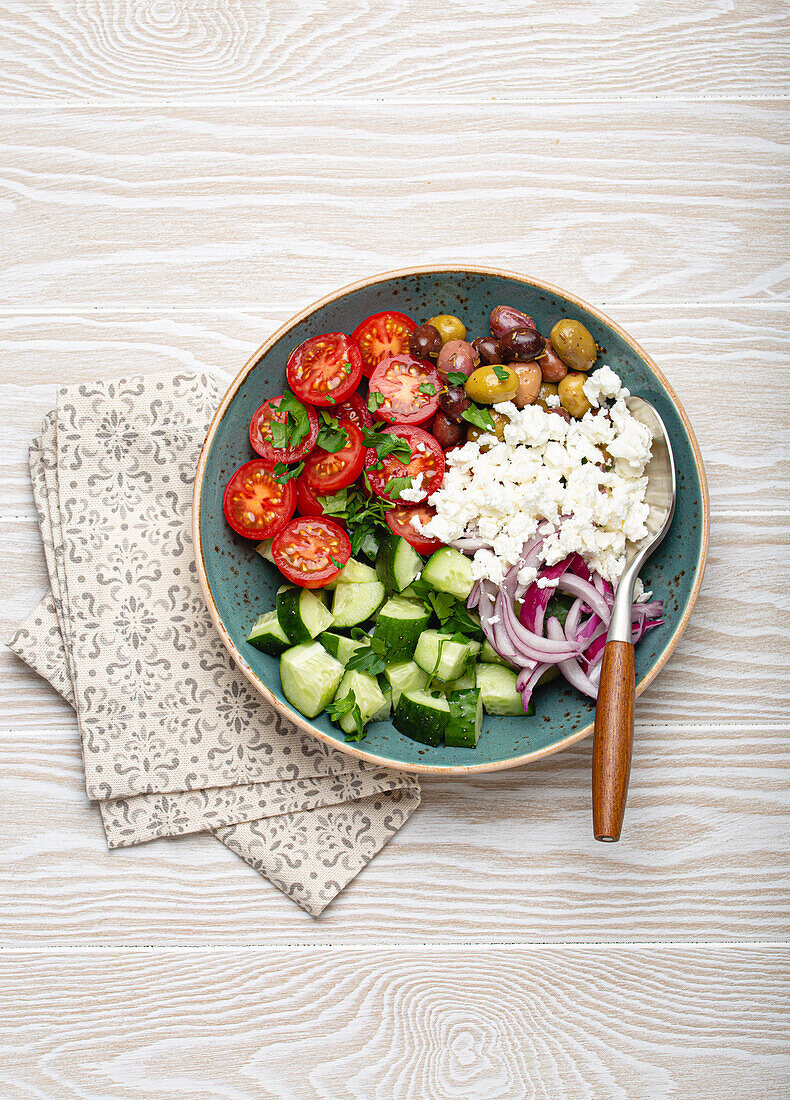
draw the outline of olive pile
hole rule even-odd
[[[586,375],[597,359],[598,347],[592,335],[581,322],[565,318],[554,324],[548,340],[540,335],[533,319],[513,306],[499,305],[490,314],[490,334],[467,342],[465,325],[453,315],[437,315],[413,331],[410,338],[410,351],[415,358],[435,360],[439,374],[446,385],[439,399],[439,407],[430,429],[442,447],[447,448],[467,439],[478,439],[484,432],[473,426],[467,428],[462,415],[473,402],[484,406],[511,400],[519,408],[535,403],[566,418],[581,418],[591,407],[583,391]],[[497,437],[503,438],[505,418],[492,411]],[[550,395],[559,397],[560,407],[554,408],[546,403]]]

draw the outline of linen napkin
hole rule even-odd
[[[161,837],[208,830],[313,915],[321,911],[396,832],[419,803],[419,787],[411,776],[355,761],[296,728],[259,696],[235,667],[213,628],[197,579],[191,544],[192,473],[219,391],[210,376],[179,373],[169,377],[137,378],[61,390],[30,451],[31,478],[52,589],[8,644],[75,707],[79,722],[88,796],[98,801],[109,847],[119,847]]]

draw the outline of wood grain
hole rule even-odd
[[[368,96],[398,99],[450,95],[474,101],[626,95],[780,95],[786,92],[788,20],[786,6],[774,0],[700,5],[681,0],[670,3],[647,0],[616,4],[602,0],[570,0],[559,14],[552,0],[491,5],[466,2],[447,7],[436,0],[392,0],[384,6],[365,0],[336,4],[312,3],[295,5],[279,0],[256,5],[237,0],[220,4],[115,2],[72,4],[59,0],[6,3],[0,16],[0,39],[5,43],[0,93],[37,101],[129,98],[157,103],[166,98],[226,100],[278,96],[311,98]]]
[[[765,513],[790,509],[790,453],[780,428],[790,422],[790,306],[783,304],[726,303],[710,305],[604,302],[602,307],[646,347],[675,387],[697,432],[706,465],[713,512]],[[101,309],[46,311],[0,310],[0,406],[7,412],[0,458],[0,516],[34,516],[27,472],[27,446],[46,412],[53,406],[57,385],[90,380],[96,377],[175,369],[209,370],[230,380],[264,339],[309,299],[304,292],[288,306],[277,307],[262,300],[255,308],[219,310],[210,306],[173,310],[117,311]],[[771,400],[750,403],[745,417],[744,395],[752,377],[762,377],[770,358]],[[343,278],[355,277],[350,267]]]
[[[731,1097],[747,1100],[784,1096],[790,1088],[790,1038],[787,1013],[789,948],[700,945],[683,949],[667,946],[614,948],[602,946],[478,948],[473,955],[447,947],[422,950],[365,949],[325,951],[283,950],[277,955],[255,950],[16,952],[0,957],[6,995],[0,1008],[3,1095],[9,1098],[44,1096],[125,1099],[174,1096],[195,1100],[317,1097],[335,1100],[376,1100],[463,1097],[481,1100],[610,1098]]]
[[[598,841],[615,842],[620,838],[627,798],[633,743],[635,698],[635,652],[632,642],[612,640],[607,642],[602,660],[598,699],[596,704],[592,760],[592,807],[594,836]]]
[[[318,103],[309,107],[276,103],[232,107],[6,110],[0,135],[0,199],[8,215],[0,284],[0,306],[149,306],[239,305],[263,300],[290,313],[294,302],[308,302],[352,279],[400,266],[448,261],[487,262],[535,273],[590,300],[660,300],[787,299],[790,278],[787,250],[787,108],[785,102],[671,102],[513,105],[479,104],[451,123],[442,104],[366,103],[356,106]]]

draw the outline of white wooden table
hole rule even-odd
[[[790,533],[787,157],[788,6],[776,1],[588,0],[442,4],[437,0],[253,2],[10,0],[0,10],[0,397],[0,562],[3,638],[43,594],[46,580],[26,470],[26,448],[60,382],[185,365],[232,375],[273,328],[319,295],[361,276],[413,263],[468,261],[512,267],[571,288],[615,316],[654,356],[675,385],[698,431],[711,487],[713,542],[698,610],[669,665],[640,701],[626,837],[614,847],[590,839],[588,743],[527,769],[463,781],[424,782],[423,808],[319,921],[313,921],[217,843],[199,837],[107,853],[98,816],[86,802],[74,715],[51,690],[4,650],[0,691],[0,1094],[4,1097],[696,1097],[777,1097],[790,1094],[788,1030],[788,540]]]

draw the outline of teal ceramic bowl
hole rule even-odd
[[[277,660],[258,651],[244,641],[258,613],[272,608],[281,578],[276,569],[254,552],[254,543],[236,536],[223,519],[222,494],[231,472],[252,457],[248,437],[248,423],[265,396],[283,392],[286,363],[291,349],[309,337],[328,331],[352,331],[367,315],[387,309],[402,311],[419,322],[442,312],[459,316],[473,335],[487,333],[489,312],[499,303],[513,304],[535,318],[540,331],[547,334],[556,320],[567,315],[583,321],[602,348],[600,361],[611,365],[632,391],[654,403],[671,436],[678,476],[677,506],[671,530],[646,567],[642,579],[665,603],[666,624],[649,633],[636,648],[637,694],[644,690],[665,664],[685,628],[700,589],[708,544],[709,512],[707,488],[701,456],[690,423],[666,378],[632,337],[596,309],[561,289],[497,269],[432,267],[391,272],[348,286],[303,310],[265,342],[231,384],[211,424],[200,456],[195,485],[193,523],[197,568],[213,620],[231,654],[247,678],[277,708],[299,726],[341,750],[364,760],[418,772],[463,774],[522,765],[565,748],[591,733],[595,705],[559,680],[536,693],[536,716],[487,718],[476,750],[423,746],[398,733],[389,721],[373,723],[364,742],[348,744],[324,714],[310,721],[291,708],[281,693]]]

